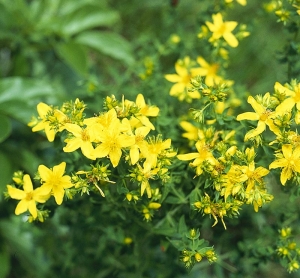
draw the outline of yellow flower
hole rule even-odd
[[[186,121],[182,121],[181,120],[180,125],[186,132],[182,134],[182,137],[186,138],[191,141],[197,141],[199,139],[198,132],[199,134],[199,129],[197,127],[190,123]]]
[[[207,146],[204,140],[198,141],[197,141],[195,145],[198,152],[196,153],[181,154],[177,156],[179,160],[183,160],[186,161],[190,160],[195,159],[190,165],[193,167],[196,167],[196,173],[197,175],[201,175],[203,171],[201,168],[202,163],[206,160],[212,165],[216,165],[217,161],[214,157],[208,145]]]
[[[145,102],[144,97],[142,94],[138,94],[136,100],[136,106],[140,109],[138,114],[134,117],[137,119],[145,126],[150,128],[153,130],[155,130],[155,128],[148,118],[149,117],[154,117],[158,116],[159,112],[159,108],[155,106],[148,106]]]
[[[83,128],[75,124],[65,124],[65,129],[72,133],[73,138],[68,138],[64,140],[67,144],[63,149],[64,152],[72,152],[80,148],[84,156],[85,156],[90,159],[95,160],[96,158],[94,154],[94,149],[92,144],[95,140],[95,139],[92,132],[87,128]]]
[[[199,73],[199,69],[195,68],[194,70],[190,69],[191,62],[189,57],[185,57],[183,61],[181,60],[177,61],[175,65],[175,70],[177,74],[169,74],[165,75],[165,78],[169,81],[173,83],[177,83],[172,86],[169,94],[174,97],[178,97],[181,101],[187,98],[195,99],[199,99],[200,97],[200,93],[196,91],[194,92],[190,92],[187,90],[190,85],[190,82],[191,78],[195,77],[201,73]]]
[[[295,122],[298,124],[300,124],[300,115],[299,117],[300,109],[300,83],[294,85],[294,91],[291,90],[286,87],[285,87],[278,82],[276,82],[274,87],[275,91],[276,91],[289,97],[283,101],[278,107],[282,107],[285,111],[291,111],[295,104],[298,111],[295,118]]]
[[[32,129],[33,132],[44,130],[48,140],[51,142],[54,141],[55,135],[57,131],[62,131],[64,122],[66,120],[67,116],[59,110],[58,109],[54,109],[46,104],[41,102],[37,106],[37,110],[41,121],[39,122],[34,120],[29,123],[28,122],[28,126],[34,126]],[[59,126],[61,127],[56,130],[55,129],[54,124],[61,125]]]
[[[236,3],[237,1],[240,5],[245,6],[246,6],[247,2],[247,0],[236,0]],[[226,3],[231,3],[234,1],[232,0],[225,0]]]
[[[218,13],[212,16],[213,20],[213,23],[209,22],[205,22],[211,32],[213,33],[211,38],[211,42],[217,40],[222,37],[223,37],[226,42],[227,42],[229,46],[233,47],[237,47],[238,45],[238,41],[235,36],[231,33],[234,30],[238,23],[234,21],[223,22],[223,19],[221,13]]]
[[[167,148],[168,150],[171,146],[171,139],[168,139],[164,141],[158,136],[158,137],[154,139],[155,140],[150,139],[150,142],[141,146],[141,152],[142,154],[146,159],[143,165],[148,164],[153,168],[157,166],[157,162],[158,156],[162,155]],[[172,153],[167,154],[168,157],[172,157],[177,153],[170,152]]]
[[[72,187],[73,185],[71,181],[71,177],[67,175],[64,175],[65,171],[66,164],[67,163],[63,162],[58,165],[54,166],[52,170],[43,165],[38,166],[38,171],[40,176],[43,183],[41,187],[41,191],[42,189],[45,194],[47,194],[51,192],[54,196],[56,202],[59,206],[62,203],[65,191],[64,189],[66,189]]]
[[[275,113],[263,105],[259,103],[251,96],[249,96],[248,99],[248,103],[252,106],[255,111],[256,112],[246,112],[238,115],[237,118],[238,121],[245,120],[249,120],[258,121],[258,123],[256,129],[254,129],[248,132],[245,136],[245,141],[246,141],[260,134],[265,130],[267,125],[269,126],[269,127],[272,131],[276,131],[277,129],[273,122],[272,117]],[[263,102],[267,102],[270,97],[270,95],[268,92],[263,98]]]
[[[219,68],[219,64],[216,63],[210,64],[205,61],[203,57],[199,57],[198,56],[197,61],[200,64],[201,68],[199,68],[191,69],[192,76],[201,75],[201,76],[205,76],[205,84],[208,86],[212,86],[216,84],[219,84],[222,79],[220,76],[217,76],[217,72]]]
[[[269,169],[272,169],[280,167],[283,168],[281,172],[280,179],[282,185],[285,185],[286,181],[292,178],[293,173],[296,172],[300,173],[300,146],[297,146],[293,151],[293,146],[289,144],[287,144],[282,146],[282,157],[278,156],[280,157],[274,161],[269,165]]]
[[[130,151],[129,153],[132,165],[134,165],[139,160],[140,156],[140,149],[147,143],[144,139],[146,135],[150,132],[150,128],[145,126],[143,126],[137,128],[134,133],[135,143],[135,144],[130,147]]]
[[[241,166],[240,168],[247,178],[247,184],[246,193],[250,191],[254,188],[255,184],[255,183],[262,184],[262,177],[267,175],[269,172],[270,171],[263,167],[261,167],[255,168],[255,164],[253,160],[248,166]]]
[[[149,179],[151,179],[158,173],[159,169],[160,168],[151,169],[151,164],[147,163],[149,164],[144,163],[143,168],[138,164],[139,172],[142,178],[141,183],[141,195],[142,197],[145,191],[146,191],[148,198],[151,198],[152,195],[151,188],[149,181]]]
[[[41,203],[45,203],[48,198],[49,198],[49,194],[44,194],[44,192],[39,188],[33,190],[33,187],[31,179],[29,175],[25,174],[23,178],[23,186],[24,190],[21,190],[16,188],[9,185],[7,185],[8,193],[12,199],[20,200],[15,210],[15,214],[18,215],[28,210],[30,212],[34,219],[37,217],[37,213],[36,202]]]
[[[96,117],[94,117],[88,118],[84,120],[84,124],[88,126],[89,127],[89,131],[95,138],[97,135],[97,131],[99,130],[108,129],[117,121],[119,121],[116,110],[113,108],[108,111]]]
[[[135,138],[136,137],[121,133],[123,128],[122,124],[117,120],[108,130],[99,130],[97,136],[97,141],[101,142],[95,149],[93,153],[94,157],[100,158],[108,156],[113,166],[116,167],[119,163],[122,153],[122,148],[129,147],[135,144]]]

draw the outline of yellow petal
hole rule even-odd
[[[145,99],[144,101],[144,96],[142,94],[138,94],[136,99],[136,103],[139,108],[143,108],[142,107],[146,106]]]
[[[283,186],[284,184],[285,186],[286,181],[290,179],[292,176],[292,169],[291,171],[290,167],[286,167],[284,168],[283,168],[280,176],[280,180]]]
[[[295,94],[295,92],[287,88],[278,82],[276,82],[274,86],[275,91],[279,91],[278,92],[287,96],[294,96]]]
[[[109,153],[109,157],[111,162],[114,168],[115,167],[119,164],[119,163],[122,153],[121,149],[116,149],[114,150]]]
[[[28,204],[27,204],[29,212],[30,212],[34,219],[37,217],[37,211],[36,204],[34,200],[32,200],[28,201]]]
[[[55,200],[58,205],[61,205],[63,200],[64,195],[64,191],[62,187],[54,186],[56,187],[52,187],[54,188],[52,189]]]
[[[233,21],[227,21],[225,24],[226,28],[226,32],[228,32],[228,33],[234,30],[238,24],[237,22]]]
[[[96,158],[95,154],[94,153],[94,149],[91,142],[85,141],[83,141],[81,145],[81,150],[83,155],[92,160],[95,160]]]
[[[76,137],[71,139],[67,139],[64,141],[68,143],[67,144],[63,149],[64,152],[72,152],[76,150],[81,147],[82,141],[82,139],[80,138],[76,138]]]
[[[9,196],[13,199],[20,200],[24,199],[26,197],[26,193],[24,191],[11,186],[12,185],[7,185],[8,192]]]
[[[138,146],[135,145],[131,147],[130,152],[130,157],[132,165],[136,164],[139,159],[139,151]]]
[[[187,69],[185,69],[187,68],[182,66],[177,62],[175,65],[175,69],[178,75],[182,77],[188,76],[189,74]]]
[[[94,155],[98,158],[100,158],[108,156],[110,150],[108,146],[105,144],[101,144],[97,146],[94,151]]]
[[[282,146],[282,151],[285,158],[290,158],[292,155],[293,148],[292,145],[288,144],[286,144]]]
[[[260,115],[265,112],[265,108],[260,104],[251,96],[249,96],[247,102],[252,106],[256,113]]]
[[[131,146],[135,144],[135,137],[133,136],[129,136],[125,134],[121,134],[119,137],[120,146],[123,148]]]
[[[199,56],[198,58],[197,56],[197,61],[201,66],[201,67],[205,68],[209,68],[210,65],[209,65],[203,57]]]
[[[176,83],[181,82],[182,78],[183,77],[181,77],[176,74],[167,74],[163,77],[165,77],[165,79],[171,82]]]
[[[239,43],[235,36],[231,33],[225,33],[223,36],[225,41],[227,42],[229,46],[234,47],[234,48],[238,46]]]
[[[26,211],[27,211],[28,207],[28,202],[24,199],[20,201],[17,206],[15,210],[15,214],[18,215]]]
[[[81,137],[82,133],[82,128],[76,124],[67,123],[66,125],[65,123],[65,129],[69,131],[71,133],[76,137]]]
[[[177,155],[177,158],[180,160],[186,161],[194,159],[198,157],[199,155],[199,153],[190,153],[186,154],[183,154]]]
[[[23,178],[24,183],[23,186],[25,192],[28,193],[33,191],[33,187],[31,179],[29,175],[27,174],[25,174]]]
[[[63,162],[58,165],[55,165],[53,168],[53,174],[56,176],[63,176],[64,172],[65,174],[66,162]]]
[[[48,112],[52,110],[52,108],[48,105],[44,103],[40,102],[42,103],[40,103],[37,105],[37,109],[39,116],[43,119],[48,113]]]
[[[259,120],[259,118],[260,118],[258,114],[253,112],[244,112],[246,113],[239,114],[236,119],[239,121],[244,120]]]
[[[39,173],[42,180],[45,181],[49,180],[51,177],[53,173],[52,172],[50,169],[43,165],[39,165],[38,170]]]
[[[53,142],[55,138],[55,135],[56,133],[54,129],[52,129],[50,125],[45,125],[45,133],[47,138],[49,142]]]
[[[178,83],[174,84],[171,88],[171,89],[169,93],[172,96],[176,96],[181,93],[184,92],[186,87],[185,84],[181,83]]]
[[[274,161],[269,165],[269,169],[272,169],[281,167],[285,167],[287,164],[288,163],[286,159],[285,158],[282,158],[278,159]]]

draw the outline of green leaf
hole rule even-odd
[[[64,35],[71,36],[77,34],[85,30],[101,26],[111,26],[115,24],[119,20],[119,16],[117,12],[113,11],[100,11],[97,7],[91,6],[86,6],[80,9],[66,17],[62,24],[62,31]]]
[[[6,275],[8,275],[10,268],[10,261],[9,254],[6,252],[0,252],[0,260],[1,264],[0,271],[0,278],[4,278],[9,276]]]
[[[59,56],[70,66],[78,73],[81,75],[86,75],[88,69],[87,54],[84,47],[81,45],[71,42],[69,43],[64,43],[57,45],[56,46],[56,51]]]
[[[11,124],[10,120],[7,116],[3,115],[0,114],[0,143],[2,142],[10,135],[11,131]]]
[[[171,243],[177,250],[182,251],[185,249],[185,245],[183,241],[181,240],[174,240],[168,239]]]
[[[17,120],[25,124],[27,124],[30,120],[32,116],[32,115],[36,114],[36,109],[35,109],[27,103],[20,101],[5,101],[7,102],[0,103],[0,110],[8,116]]]
[[[10,159],[4,154],[5,153],[0,152],[0,166],[1,164],[0,171],[0,201],[2,200],[3,196],[2,191],[3,193],[6,189],[6,185],[11,181],[13,173],[13,170]]]
[[[50,96],[54,94],[54,89],[47,83],[43,81],[33,79],[16,77],[3,78],[5,79],[0,80],[0,103],[13,100],[27,102],[35,98],[40,98],[44,96]]]
[[[188,230],[185,222],[185,218],[184,215],[182,215],[179,221],[178,232],[178,233],[182,234],[186,232],[188,231],[186,230]]]
[[[116,59],[121,60],[127,64],[132,64],[134,61],[130,44],[123,38],[117,34],[109,32],[87,31],[78,35],[75,39],[76,42],[94,49],[102,53],[112,57]]]

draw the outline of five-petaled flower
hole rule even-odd
[[[211,39],[209,39],[213,42],[223,37],[226,42],[227,42],[229,46],[233,47],[237,47],[238,45],[238,41],[234,35],[233,36],[232,32],[236,27],[238,23],[234,21],[223,22],[223,18],[221,13],[217,13],[217,14],[212,15],[213,21],[213,23],[206,21],[206,24],[211,32],[213,33]]]
[[[293,149],[293,145],[287,144],[282,146],[282,156],[281,154],[277,155],[278,158],[269,165],[269,169],[280,168],[278,167],[283,168],[281,172],[280,179],[282,185],[285,185],[287,180],[290,180],[295,172],[300,173],[300,145]]]
[[[189,57],[186,57],[182,60],[180,60],[176,62],[175,66],[176,74],[169,74],[165,75],[165,77],[169,82],[177,83],[172,86],[169,94],[172,96],[178,97],[180,101],[181,101],[187,98],[195,99],[199,99],[201,97],[200,96],[199,92],[195,91],[188,91],[188,87],[190,86],[190,82],[191,78],[201,75],[201,71],[203,74],[203,71],[199,68],[191,68],[191,61]]]
[[[279,129],[274,125],[273,121],[273,117],[275,112],[266,107],[262,104],[258,103],[252,96],[248,96],[248,103],[252,106],[255,111],[256,112],[246,112],[238,115],[237,118],[238,121],[245,120],[249,120],[258,121],[257,127],[254,129],[249,131],[245,136],[245,141],[246,141],[260,134],[265,130],[267,125],[274,132],[275,132]],[[263,103],[267,103],[270,98],[270,94],[268,93],[267,92],[263,98]]]
[[[37,109],[39,116],[40,121],[36,119],[32,121],[27,125],[29,126],[33,126],[32,129],[33,132],[44,130],[47,138],[50,142],[54,141],[55,135],[57,131],[62,131],[64,128],[64,124],[67,119],[67,117],[64,113],[57,109],[55,109],[46,104],[41,102],[37,105]]]
[[[20,200],[15,210],[15,214],[18,215],[29,210],[34,219],[37,217],[37,212],[36,203],[45,203],[46,201],[50,196],[49,194],[44,192],[41,188],[41,187],[34,189],[33,188],[32,182],[30,176],[26,173],[23,178],[23,190],[14,187],[10,185],[7,185],[8,192],[9,196],[13,199]]]
[[[41,191],[45,194],[53,193],[56,202],[59,206],[62,203],[65,192],[65,189],[72,187],[73,187],[73,185],[71,181],[71,177],[67,175],[64,175],[65,171],[66,164],[67,163],[63,162],[58,165],[54,166],[52,170],[43,165],[38,166],[38,171],[40,176],[43,183],[41,187]]]
[[[198,140],[195,145],[198,152],[185,154],[181,154],[177,156],[179,160],[181,160],[185,161],[194,159],[194,161],[189,164],[193,167],[196,167],[196,173],[199,177],[203,172],[202,168],[201,167],[204,161],[208,161],[211,165],[216,165],[217,161],[213,155],[210,148],[209,147],[205,142],[204,140]]]

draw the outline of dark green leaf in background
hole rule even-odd
[[[100,11],[96,9],[92,6],[87,6],[71,14],[63,21],[62,26],[62,31],[64,35],[71,36],[77,34],[85,30],[101,26],[111,26],[116,23],[119,19],[118,13],[113,11]]]
[[[11,131],[11,125],[10,120],[7,116],[3,115],[0,114],[0,143],[2,142],[10,135]]]
[[[78,73],[81,75],[86,75],[88,71],[88,66],[87,55],[85,50],[83,46],[75,43],[69,42],[71,43],[63,43],[56,46],[56,50],[58,54],[61,58],[63,60],[69,65]]]
[[[85,45],[94,49],[102,53],[110,56],[116,59],[121,60],[127,64],[132,64],[134,60],[131,48],[129,43],[123,38],[117,34],[109,32],[86,31],[78,35],[75,39],[76,42]]]

